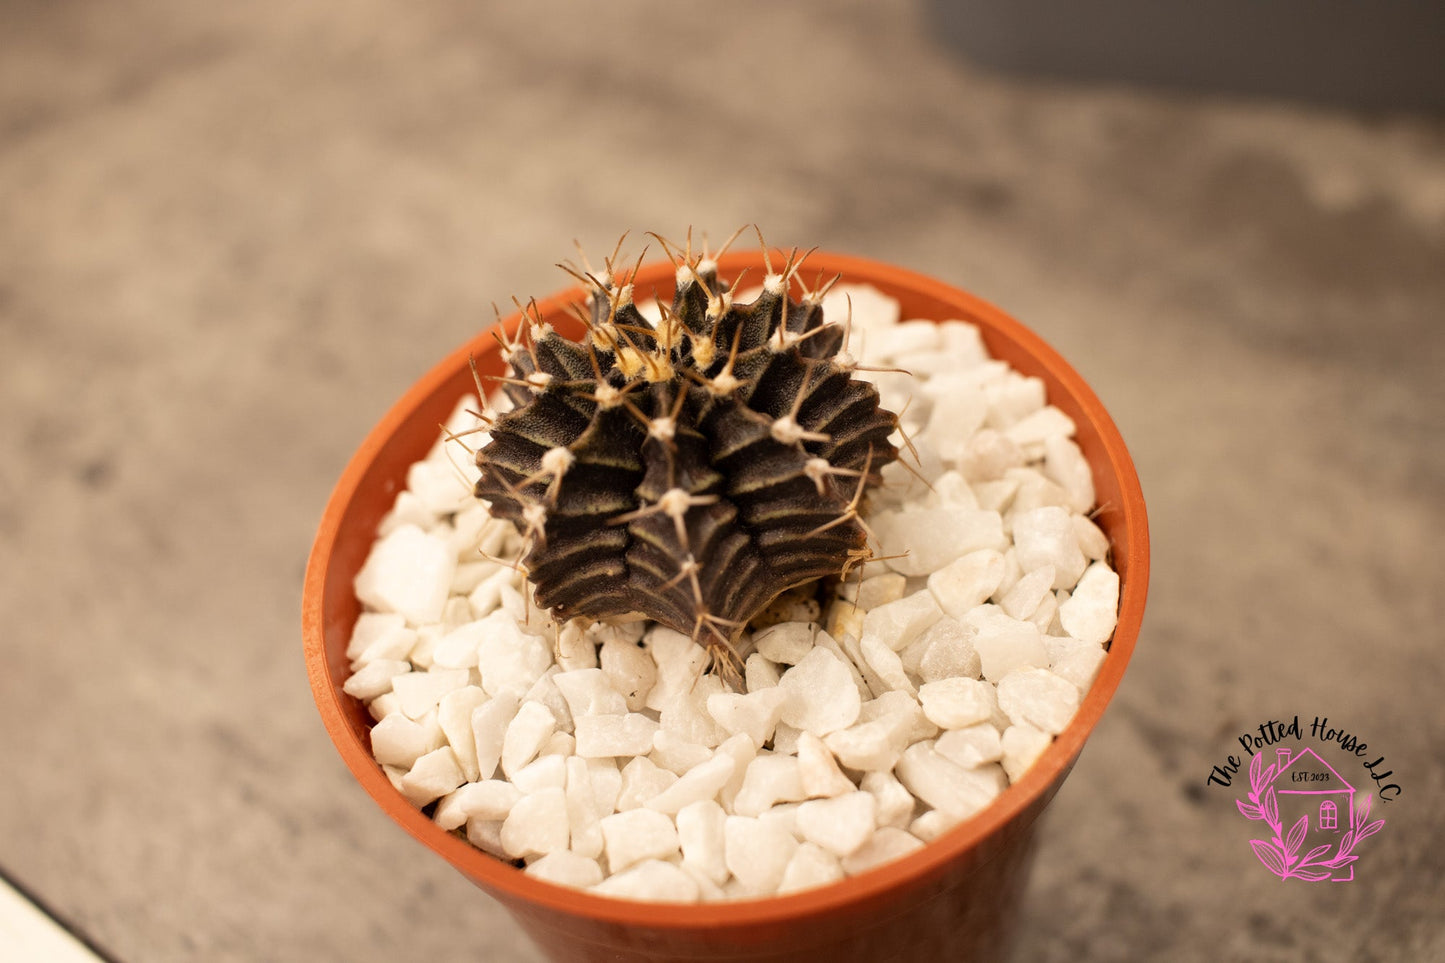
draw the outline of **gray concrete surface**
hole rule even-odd
[[[1047,818],[1019,958],[1031,960],[1445,960],[1441,617],[1445,290],[1445,126],[1438,120],[1001,80],[975,72],[932,43],[912,3],[687,4],[418,3],[8,1],[0,9],[0,865],[122,961],[537,960],[502,910],[390,824],[343,770],[313,711],[300,658],[298,611],[304,559],[330,487],[362,434],[415,377],[490,318],[489,301],[557,289],[573,236],[599,249],[624,229],[723,233],[756,220],[777,244],[817,245],[895,261],[973,289],[1024,319],[1072,360],[1111,408],[1139,464],[1154,530],[1154,579],[1146,627],[1123,689]],[[1253,861],[1230,792],[1203,784],[1245,729],[1291,714],[1327,715],[1383,753],[1403,789],[1347,886],[1280,882]]]

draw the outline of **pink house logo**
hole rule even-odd
[[[1360,842],[1379,831],[1385,820],[1368,821],[1372,796],[1364,793],[1362,806],[1356,807],[1356,789],[1310,748],[1295,752],[1287,748],[1277,748],[1272,762],[1266,765],[1267,752],[1256,753],[1249,768],[1251,790],[1245,799],[1235,800],[1240,813],[1252,821],[1265,821],[1273,836],[1249,841],[1258,860],[1279,878],[1311,881],[1348,881],[1354,878],[1355,849]]]

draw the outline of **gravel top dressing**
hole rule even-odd
[[[860,509],[876,557],[834,584],[786,593],[740,639],[744,684],[732,690],[690,636],[649,621],[558,625],[534,605],[519,566],[522,538],[474,497],[473,452],[483,444],[474,399],[464,400],[429,456],[413,465],[355,585],[364,608],[347,651],[353,672],[344,690],[370,706],[372,752],[398,789],[440,825],[539,878],[620,898],[682,902],[758,898],[830,883],[908,854],[983,808],[1023,773],[1070,721],[1105,657],[1118,612],[1119,579],[1107,562],[1108,539],[1088,518],[1096,496],[1069,417],[1047,403],[1043,383],[988,357],[974,326],[961,322],[899,321],[897,304],[871,288],[839,286],[822,303],[827,318],[852,317],[851,351],[868,365],[895,370],[857,372],[878,387],[883,407],[899,413],[912,450],[889,466]]]

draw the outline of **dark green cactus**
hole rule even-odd
[[[846,327],[825,323],[819,303],[824,292],[801,289],[796,251],[777,273],[763,248],[767,270],[762,293],[749,304],[736,304],[713,259],[663,243],[677,268],[676,294],[654,326],[633,305],[632,276],[615,275],[615,253],[601,273],[570,269],[589,286],[586,339],[570,341],[537,319],[504,349],[511,371],[504,388],[516,407],[495,417],[476,462],[482,471],[475,493],[523,534],[528,546],[522,559],[539,604],[559,618],[605,618],[637,612],[727,653],[746,623],[782,591],[834,574],[869,556],[858,508],[865,490],[898,452],[889,440],[897,416],[879,408],[875,387],[852,377],[852,365],[841,353]],[[802,291],[797,301],[788,292],[796,282]]]

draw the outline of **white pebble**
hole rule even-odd
[[[1119,576],[1103,562],[1094,562],[1088,567],[1067,601],[1059,606],[1058,614],[1061,625],[1069,635],[1080,640],[1102,645],[1113,633],[1117,620],[1119,589]]]
[[[1052,742],[1052,736],[1028,724],[1015,724],[1005,729],[1001,737],[1002,757],[1001,762],[1010,782],[1017,782]]]
[[[452,751],[445,746],[419,757],[401,781],[401,791],[415,806],[422,807],[458,788],[464,781],[464,777]]]
[[[910,854],[923,846],[922,842],[903,830],[891,827],[883,827],[876,832],[873,837],[855,852],[841,860],[842,867],[848,875],[857,875]]]
[[[1079,689],[1070,681],[1063,679],[1046,669],[1030,669],[1012,672],[999,681],[997,693],[998,705],[1014,723],[1026,723],[1054,735],[1062,732],[1077,710],[1080,699]]]
[[[456,563],[456,556],[445,538],[431,536],[415,525],[403,525],[376,541],[355,580],[355,591],[358,599],[375,610],[401,614],[413,625],[439,621],[445,604]]]
[[[577,742],[576,751],[578,755],[589,758],[645,755],[651,750],[654,736],[659,727],[659,723],[640,713],[629,713],[625,715],[592,715],[575,718],[575,735]]]
[[[937,738],[934,748],[938,753],[965,768],[972,768],[999,761],[1002,756],[1000,732],[989,722],[982,722],[975,725],[946,731]]]
[[[860,699],[871,698],[871,692],[857,667],[832,635],[826,631],[820,631],[815,637],[815,647],[825,650],[843,665],[859,694]],[[834,612],[845,610],[858,614],[855,637],[861,633],[861,625],[862,613],[851,605],[844,603],[836,603],[833,607]]]
[[[440,828],[449,832],[463,826],[467,818],[457,799],[457,790],[443,796],[437,801],[432,818],[434,823]]]
[[[476,751],[479,779],[489,779],[494,774],[501,758],[506,730],[519,710],[520,698],[516,693],[504,692],[481,705],[473,711],[471,718],[474,746]]]
[[[649,859],[665,859],[679,852],[678,836],[672,819],[661,813],[643,807],[609,815],[600,822],[609,868],[614,874],[636,863]]]
[[[1054,589],[1071,589],[1084,572],[1087,562],[1079,547],[1068,511],[1055,505],[1021,513],[1013,518],[1013,535],[1018,560],[1025,573],[1049,564],[1055,568]]]
[[[402,616],[394,616],[400,625],[388,628],[378,634],[357,656],[353,657],[353,669],[371,662],[379,660],[397,661],[407,659],[418,638],[417,630],[405,626]]]
[[[796,814],[796,827],[802,838],[823,847],[836,856],[843,857],[855,852],[870,838],[875,829],[876,801],[874,796],[868,792],[856,791],[832,798],[809,800],[798,807]]]
[[[961,618],[970,610],[986,601],[997,589],[1005,572],[1003,554],[991,549],[985,549],[959,558],[929,576],[927,584],[932,597],[944,613],[956,619]]]
[[[935,682],[946,678],[961,677],[978,678],[981,672],[981,661],[972,641],[976,630],[946,616],[933,626],[921,639],[927,646],[919,663],[918,674],[923,683]]]
[[[675,702],[687,698],[709,661],[708,652],[689,637],[675,630],[658,625],[649,630],[646,637],[648,650],[656,666],[656,681],[647,695],[645,704],[648,709],[661,710]],[[608,659],[604,651],[603,667],[606,672]]]
[[[890,826],[896,828],[906,828],[916,807],[916,799],[890,771],[872,771],[864,774],[859,788],[875,797],[875,819],[878,826]]]
[[[565,759],[565,784],[564,788],[570,837],[570,848],[573,853],[594,859],[602,854],[603,840],[600,827],[601,814],[598,809],[597,795],[588,761],[580,757],[572,756]]]
[[[479,819],[489,821],[500,821],[505,819],[522,794],[517,788],[507,781],[490,779],[484,781],[469,783],[459,788],[454,795],[461,809],[469,819]]]
[[[625,715],[629,711],[625,698],[610,685],[607,675],[599,667],[557,673],[552,679],[565,700],[573,718],[592,715]]]
[[[566,788],[566,770],[565,757],[558,755],[545,755],[539,757],[511,774],[512,784],[525,795],[547,788]]]
[[[730,875],[725,858],[725,843],[724,830],[727,814],[719,804],[710,799],[693,803],[680,809],[676,816],[676,826],[684,863],[693,865],[716,885],[721,886]]]
[[[675,698],[659,712],[660,726],[686,741],[702,745],[715,745],[730,737],[717,723],[707,709],[707,700],[712,696],[724,692],[725,686],[719,675],[711,674],[697,679],[690,693]]]
[[[622,784],[622,774],[614,758],[585,759],[591,781],[599,817],[616,811]]]
[[[988,721],[997,707],[994,687],[986,682],[965,677],[955,677],[924,684],[918,692],[924,715],[936,725],[945,729],[958,729]]]
[[[660,812],[672,814],[693,803],[712,800],[732,776],[735,766],[734,760],[729,755],[718,755],[700,764],[681,776],[669,787],[647,801],[646,807]]]
[[[1104,560],[1107,555],[1110,547],[1108,538],[1095,522],[1082,514],[1075,514],[1071,518],[1077,541],[1082,552],[1092,561]]]
[[[668,729],[659,729],[654,735],[652,752],[647,755],[655,764],[680,776],[712,758],[714,754],[712,749],[700,744],[689,742]]]
[[[1058,625],[1057,612],[1059,606],[1058,593],[1054,593],[1045,596],[1036,611],[1027,620],[1036,626],[1043,637],[1054,634],[1062,634],[1062,627]]]
[[[565,849],[568,838],[568,825],[566,821],[566,793],[557,788],[546,788],[523,796],[516,803],[501,826],[501,848],[514,859],[526,856],[545,856]]]
[[[679,779],[678,775],[657,766],[644,756],[637,756],[627,763],[621,771],[621,781],[615,809],[620,812],[642,807],[646,802],[664,791]]]
[[[598,667],[597,647],[592,639],[581,627],[577,621],[573,620],[560,627],[557,634],[556,659],[558,666],[565,672]]]
[[[719,802],[726,808],[732,809],[736,795],[741,788],[747,769],[758,754],[758,750],[747,735],[739,734],[726,739],[716,750],[717,755],[727,755],[734,759],[734,771],[732,777],[719,793]]]
[[[950,470],[938,478],[933,484],[937,503],[929,507],[944,507],[953,510],[967,510],[972,511],[981,509],[977,497],[968,481],[959,471]]]
[[[536,702],[546,706],[553,714],[559,731],[571,731],[575,724],[568,704],[553,680],[561,671],[554,665],[549,667],[524,695],[523,701]]]
[[[421,756],[439,748],[428,729],[398,712],[385,717],[369,730],[373,755],[380,764],[410,769]]]
[[[706,704],[709,713],[728,734],[746,733],[759,749],[770,740],[792,694],[790,690],[776,686],[745,694],[726,692],[709,696]]]
[[[790,725],[820,737],[852,725],[859,713],[861,700],[850,669],[828,647],[816,647],[800,662],[784,672],[777,687],[791,696],[782,708],[781,719]],[[821,632],[818,638],[832,640]]]
[[[404,616],[394,613],[362,612],[353,625],[352,634],[345,653],[348,660],[355,662],[369,649],[386,636],[398,633],[414,635],[414,630],[408,629]]]
[[[763,630],[754,636],[755,650],[773,662],[790,665],[795,665],[813,649],[813,626],[807,622],[783,622]]]
[[[508,690],[524,693],[531,688],[551,664],[551,651],[541,638],[523,632],[514,619],[499,609],[484,619],[486,634],[479,646],[478,655],[482,686],[492,697]]]
[[[522,702],[513,720],[508,724],[503,740],[501,758],[502,771],[511,778],[536,756],[543,744],[556,731],[556,717],[545,705],[533,702]]]
[[[901,556],[887,560],[887,565],[905,576],[929,575],[963,555],[986,548],[1000,550],[1008,546],[1000,515],[992,511],[959,512],[949,509],[928,509],[901,513],[885,511],[875,515],[870,523],[879,539],[882,556]]]
[[[486,693],[480,687],[469,685],[446,694],[440,699],[437,718],[439,725],[455,754],[468,782],[474,782],[481,778],[476,750],[475,738],[471,723],[473,712],[487,701]]]
[[[987,806],[1007,785],[1004,771],[1000,766],[992,764],[966,769],[937,752],[931,743],[923,742],[909,747],[902,755],[896,768],[897,777],[917,798],[936,809],[942,810],[961,819],[967,818]]]
[[[885,642],[876,636],[868,634],[865,629],[860,645],[864,660],[878,678],[888,690],[904,692],[912,696],[916,695],[916,688],[908,678],[899,655]]]
[[[401,711],[410,718],[419,719],[437,707],[442,697],[467,685],[471,674],[465,669],[433,669],[425,672],[412,672],[394,677],[392,681],[392,689],[398,698]]]
[[[929,810],[912,821],[908,827],[908,832],[912,835],[926,843],[931,842],[956,825],[961,821],[958,817],[940,810]]]
[[[437,460],[428,459],[416,462],[409,466],[406,482],[406,489],[415,495],[420,503],[434,515],[443,516],[455,513],[473,500],[472,492],[466,480],[444,456]]]
[[[990,505],[996,498],[985,498],[979,485],[999,481],[1008,469],[1021,466],[1025,461],[1024,453],[1013,440],[993,429],[983,429],[973,434],[955,458],[960,474],[973,484],[975,499],[981,509],[993,508],[1001,510],[997,505]],[[997,490],[1003,494],[1003,501],[1011,500],[1018,487],[1014,485],[1003,489],[987,489],[991,495]]]
[[[611,638],[603,643],[598,653],[599,663],[612,688],[624,697],[629,711],[638,712],[647,706],[649,696],[657,678],[657,667],[648,652],[634,643],[617,638]]]
[[[741,785],[733,801],[732,809],[736,814],[746,816],[757,816],[777,803],[799,801],[807,797],[802,785],[797,757],[760,752],[748,765]]]
[[[777,890],[780,895],[829,884],[844,879],[844,874],[838,858],[823,848],[811,842],[805,842],[798,846],[785,869]]]
[[[867,612],[903,598],[906,590],[906,577],[893,572],[888,572],[862,580],[857,587],[854,600],[858,607]]]
[[[733,815],[726,818],[724,829],[726,865],[746,893],[755,896],[773,895],[777,891],[787,866],[799,845],[795,837],[775,823],[750,817]]]
[[[963,621],[975,629],[973,645],[980,658],[982,677],[995,683],[1009,672],[1022,667],[1046,667],[1047,655],[1037,626],[1030,622],[1012,619],[997,606],[987,604],[978,607],[968,614]]]
[[[530,876],[559,885],[580,888],[592,887],[603,881],[603,874],[601,868],[595,859],[564,850],[552,852],[529,864],[524,871]]]
[[[465,668],[477,665],[479,646],[486,632],[486,625],[480,621],[470,621],[444,634],[435,644],[432,654],[433,664],[446,668]]]
[[[798,739],[797,754],[799,774],[803,793],[808,798],[833,797],[854,790],[853,784],[840,770],[831,752],[819,737],[807,732],[801,732]]]
[[[391,692],[385,692],[372,699],[367,706],[368,713],[376,723],[388,716],[392,714],[402,715],[397,697]]]
[[[1020,577],[1016,583],[998,600],[999,607],[1011,618],[1028,621],[1038,609],[1044,598],[1052,594],[1055,572],[1052,564],[1046,564]]]
[[[941,618],[944,613],[932,594],[921,592],[898,599],[868,611],[863,620],[862,639],[872,637],[883,642],[895,652],[905,647]]]
[[[826,734],[824,738],[826,746],[844,766],[860,771],[885,770],[892,768],[907,743],[907,733],[899,722],[887,719],[879,719]]]
[[[1003,479],[975,482],[972,487],[979,509],[1002,513],[1008,510],[1019,489],[1019,482],[1015,479]]]
[[[1052,406],[1046,406],[1018,420],[1004,429],[1005,435],[1016,444],[1027,450],[1032,446],[1046,444],[1047,440],[1052,437],[1063,439],[1073,435],[1075,431],[1074,422],[1061,410]]]
[[[758,652],[754,652],[746,658],[744,673],[746,691],[751,692],[777,685],[781,675],[778,665]]]
[[[466,826],[466,832],[469,843],[481,850],[501,859],[511,859],[501,842],[501,832],[504,822],[499,820],[468,819]]]
[[[618,898],[654,902],[691,903],[699,899],[700,889],[696,880],[677,866],[661,860],[646,860],[620,873],[616,873],[590,889],[593,893]]]
[[[1095,503],[1095,492],[1091,469],[1078,446],[1069,438],[1059,435],[1052,435],[1044,439],[1044,471],[1047,477],[1064,489],[1068,496],[1068,506],[1073,512],[1082,513],[1089,511]]]
[[[407,656],[414,669],[425,670],[433,666],[432,653],[436,644],[445,633],[446,629],[439,623],[419,626],[416,630],[416,642]]]
[[[363,701],[368,701],[392,690],[394,678],[410,673],[412,667],[409,662],[397,660],[377,660],[367,664],[348,678],[342,687],[345,693]]]
[[[1087,693],[1108,653],[1099,644],[1081,641],[1067,636],[1047,636],[1044,641],[1049,653],[1050,671],[1074,684],[1082,695]]]

